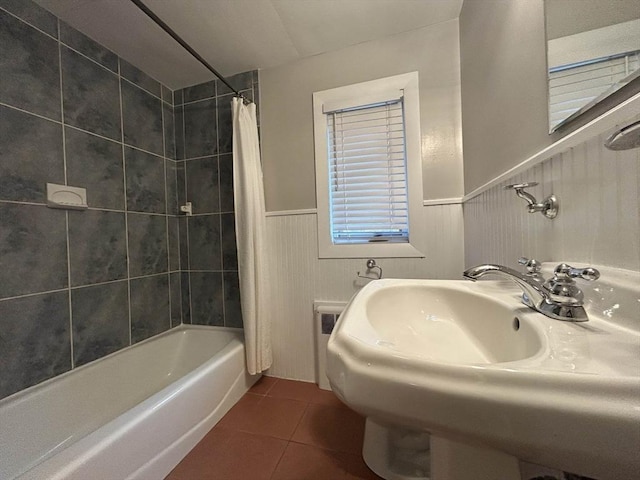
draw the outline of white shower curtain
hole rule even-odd
[[[235,218],[241,305],[243,318],[246,349],[247,367],[250,374],[255,374],[270,368],[272,361],[269,309],[267,304],[269,296],[267,291],[268,285],[266,262],[266,228],[263,180],[258,136],[255,104],[244,105],[241,98],[232,98],[233,124],[233,151]]]

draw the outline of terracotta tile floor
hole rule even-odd
[[[361,452],[364,429],[364,418],[341,403],[332,392],[321,390],[315,384],[264,377],[240,400],[169,475],[165,480],[343,480],[374,479],[380,478],[368,469],[362,459]]]

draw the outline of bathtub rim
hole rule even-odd
[[[135,348],[170,335],[190,330],[199,330],[216,331],[232,333],[238,334],[240,338],[244,343],[244,332],[242,328],[202,325],[180,324],[165,331],[128,346],[115,351],[109,354],[82,365],[73,368],[63,373],[50,378],[0,399],[0,411],[4,406],[30,396],[35,395],[41,390],[46,388],[53,382],[62,380],[73,373],[82,371],[87,368],[94,366],[115,356],[131,350]]]

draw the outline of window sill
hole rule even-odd
[[[424,258],[425,254],[409,243],[368,243],[364,244],[319,245],[319,259],[341,258],[344,259],[349,258],[353,259],[360,258]]]

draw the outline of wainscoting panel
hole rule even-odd
[[[313,323],[313,300],[338,301],[347,301],[369,281],[357,278],[357,272],[366,270],[365,259],[318,259],[317,240],[317,220],[315,214],[267,216],[267,225],[269,256],[269,267],[271,274],[272,334],[274,362],[268,373],[277,377],[311,381],[315,381],[315,347]],[[404,259],[376,258],[377,262],[383,269],[384,277],[451,279],[460,278],[463,270],[463,232],[462,205],[458,204],[424,206],[422,210],[429,233],[423,250],[427,256],[423,259]]]
[[[615,152],[603,147],[605,139],[615,130],[609,130],[549,159],[469,200],[464,204],[465,242],[466,266],[490,262],[516,267],[517,257],[524,256],[542,261],[567,262],[578,265],[595,264],[636,271],[640,270],[640,204],[638,192],[640,185],[640,149]],[[503,190],[506,184],[539,181],[538,186],[528,189],[539,201],[552,193],[558,197],[560,204],[559,214],[553,221],[538,213],[527,214],[525,201],[515,196],[514,190]],[[629,123],[640,118],[636,117],[622,124]]]

